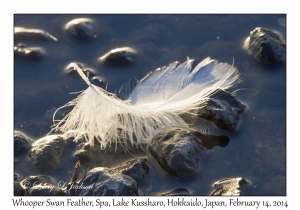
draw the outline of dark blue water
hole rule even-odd
[[[238,85],[238,92],[236,97],[248,107],[242,115],[237,129],[234,133],[222,132],[232,139],[226,148],[217,147],[210,151],[209,157],[204,166],[204,170],[197,179],[183,182],[167,175],[153,166],[147,182],[142,185],[140,190],[146,195],[150,195],[156,192],[175,189],[181,187],[187,188],[195,195],[208,195],[212,190],[211,184],[219,179],[242,176],[251,181],[251,190],[247,191],[246,195],[286,195],[286,65],[275,66],[265,66],[257,62],[242,49],[243,41],[255,27],[264,27],[277,30],[285,34],[286,30],[284,23],[286,15],[14,15],[14,22],[16,27],[36,28],[44,30],[56,37],[59,41],[30,39],[24,40],[15,40],[15,45],[23,43],[30,47],[43,47],[48,53],[40,60],[31,60],[15,57],[14,68],[14,128],[24,132],[35,139],[45,136],[50,130],[52,123],[52,115],[55,110],[76,97],[68,93],[84,90],[88,87],[79,76],[71,76],[63,73],[63,69],[71,62],[80,62],[91,68],[97,70],[97,75],[104,79],[105,83],[99,85],[104,88],[108,83],[107,90],[113,92],[130,79],[136,78],[141,79],[150,71],[175,61],[183,62],[189,57],[200,61],[208,56],[223,62],[232,63],[234,57],[234,65],[239,69],[244,81]],[[93,19],[97,24],[96,37],[87,41],[78,41],[67,35],[63,28],[68,21],[83,17]],[[127,46],[137,48],[138,56],[132,65],[119,67],[100,65],[97,59],[112,49]],[[15,171],[24,178],[29,175],[35,175],[37,171],[27,171],[15,163]],[[51,175],[58,179],[70,176],[63,169]],[[70,169],[74,167],[75,157],[70,157]],[[115,162],[119,161],[118,157],[111,156]]]

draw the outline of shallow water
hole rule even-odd
[[[220,179],[241,176],[252,181],[245,195],[286,195],[286,66],[265,66],[259,63],[246,53],[242,48],[243,41],[255,27],[265,27],[285,33],[286,28],[282,23],[286,15],[15,15],[15,26],[21,27],[42,29],[56,37],[59,41],[30,39],[22,40],[15,40],[15,45],[22,43],[29,47],[43,47],[47,52],[44,58],[37,60],[31,60],[15,57],[14,68],[14,128],[24,132],[33,138],[37,139],[47,134],[52,124],[52,115],[56,109],[73,99],[76,95],[68,94],[87,89],[86,85],[79,76],[64,75],[63,70],[70,62],[80,62],[91,68],[97,70],[97,76],[101,77],[106,83],[97,84],[104,88],[107,82],[108,91],[113,92],[130,79],[136,78],[141,79],[149,72],[175,61],[183,62],[189,57],[200,61],[209,56],[222,62],[232,63],[234,57],[234,65],[239,69],[244,81],[237,86],[239,90],[236,97],[248,107],[242,115],[237,129],[234,133],[220,132],[230,137],[230,142],[226,148],[216,147],[210,151],[202,173],[195,179],[188,181],[183,181],[167,175],[152,161],[151,172],[139,188],[144,195],[151,195],[160,191],[173,190],[177,188],[186,188],[196,195],[208,195],[212,190],[212,183]],[[96,37],[88,41],[77,41],[66,34],[63,28],[68,21],[83,17],[93,19],[97,24]],[[103,66],[96,60],[112,49],[126,46],[137,48],[138,54],[134,64],[126,66]],[[58,180],[66,180],[71,176],[76,160],[71,151],[64,151],[66,157],[64,167],[50,174]],[[20,157],[18,162],[15,162],[15,171],[23,178],[29,175],[41,174],[28,164],[26,157]],[[104,161],[100,163],[105,166],[117,164],[121,158],[109,153]],[[122,159],[132,157],[125,154]]]

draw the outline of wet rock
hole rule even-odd
[[[65,192],[60,188],[52,184],[46,183],[42,183],[44,184],[39,184],[31,187],[28,191],[27,195],[32,196],[64,196],[65,194]]]
[[[242,194],[241,189],[244,185],[248,184],[248,180],[247,182],[246,179],[241,177],[236,177],[238,178],[230,178],[221,180],[214,183],[213,186],[213,187],[217,188],[210,194],[213,196],[239,196]]]
[[[202,134],[201,132],[195,131],[194,130],[191,132],[201,140],[201,142],[196,142],[200,145],[208,150],[210,150],[217,146],[222,147],[226,147],[230,141],[230,139],[226,136],[223,135],[219,136],[214,135]]]
[[[91,68],[86,68],[84,64],[76,62],[73,62],[69,64],[65,67],[64,72],[66,74],[74,76],[74,75],[79,76],[78,72],[77,71],[74,67],[75,63],[87,76],[88,78],[91,75],[95,75],[97,73],[96,70],[95,70]]]
[[[137,158],[133,160],[131,160],[126,162],[126,165],[113,169],[115,173],[121,173],[127,175],[131,177],[138,182],[139,181],[145,178],[146,175],[149,174],[150,169],[147,163],[147,159],[145,158]]]
[[[167,192],[159,193],[156,195],[161,196],[190,196],[191,194],[192,193],[188,190],[184,188],[180,188]]]
[[[98,59],[102,62],[106,64],[111,64],[116,65],[123,64],[131,64],[134,60],[137,54],[137,51],[134,49],[130,47],[124,47],[120,48],[117,48],[112,50],[101,57]]]
[[[82,135],[76,142],[76,147],[77,149],[74,155],[77,159],[83,162],[89,162],[99,158],[99,152],[101,152],[100,146],[99,142],[95,139],[94,140],[93,146],[91,146],[91,142],[88,141],[87,138],[86,134],[82,134]]]
[[[40,39],[42,40],[46,40],[53,39],[51,40],[57,41],[57,38],[55,37],[49,33],[39,29],[31,29],[20,27],[15,27],[14,30],[14,38],[17,40],[24,40],[31,39],[36,40]]]
[[[40,47],[27,47],[23,44],[20,44],[14,47],[14,55],[20,57],[28,59],[32,59],[34,60],[43,58],[46,54],[46,50],[44,48]]]
[[[110,196],[138,196],[138,190],[136,181],[132,178],[124,174],[114,173],[106,168],[101,167],[97,167],[87,172],[86,176],[81,185],[77,186],[77,190],[75,191],[75,195],[82,196],[105,196],[103,195]]]
[[[18,174],[14,173],[14,181],[18,181],[17,180],[19,176]]]
[[[51,136],[46,136],[38,140],[33,144],[31,149],[28,154],[29,159],[33,164],[35,167],[41,171],[49,171],[53,170],[57,168],[59,164],[59,157],[61,149],[61,148],[64,144],[65,143],[63,137],[58,135],[49,135]]]
[[[37,176],[30,176],[25,178],[25,179],[21,181],[21,185],[25,190],[29,190],[32,187],[37,185],[50,184],[55,185],[56,181],[50,177],[49,176],[39,175]]]
[[[25,191],[20,184],[21,183],[19,183],[15,181],[14,182],[14,196],[23,196],[25,193]]]
[[[168,173],[175,176],[182,177],[190,177],[195,175],[199,173],[202,169],[203,159],[206,153],[206,148],[200,144],[201,140],[191,132],[191,130],[184,128],[176,128],[172,127],[164,130],[160,133],[154,136],[152,140],[152,145],[148,148],[151,154],[157,161],[162,168]]]
[[[149,148],[149,152],[156,160],[159,164],[168,174],[182,178],[187,177],[189,178],[198,174],[202,171],[202,167],[204,159],[208,150],[210,150],[216,146],[225,147],[229,143],[230,139],[226,136],[205,135],[197,131],[186,128],[171,127],[166,129],[154,136],[152,140],[152,144]]]
[[[221,89],[217,91],[217,92],[210,96],[209,100],[208,100],[203,104],[201,104],[202,108],[199,109],[197,114],[200,117],[213,122],[218,128],[225,130],[234,131],[239,120],[239,115],[245,110],[245,106],[238,101],[233,95]]]
[[[265,28],[258,27],[256,28],[250,32],[250,36],[246,39],[244,43],[244,47],[248,52],[251,55],[258,61],[264,64],[277,64],[282,63],[286,61],[286,45],[280,33],[274,30],[269,29]]]
[[[79,144],[79,146],[77,146],[78,150],[74,153],[75,157],[79,160],[88,162],[89,161],[92,159],[92,155],[90,145],[90,143],[86,142]]]
[[[33,141],[32,139],[25,134],[20,131],[16,131],[15,129],[14,134],[14,153],[17,154],[25,152],[31,149],[31,144]]]
[[[98,76],[93,77],[91,80],[94,81],[98,81],[99,83],[103,83],[104,81],[104,79]]]
[[[77,38],[75,39],[84,40],[88,40],[96,37],[97,26],[94,20],[87,18],[77,18],[79,19],[75,19],[67,23],[64,27],[64,28],[70,36]]]

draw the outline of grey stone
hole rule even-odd
[[[33,141],[32,139],[25,134],[20,131],[16,131],[15,129],[14,134],[14,150],[15,154],[23,153],[23,152],[27,151],[31,148],[31,144]]]
[[[23,196],[25,193],[25,191],[20,184],[21,183],[19,183],[15,181],[14,182],[14,196]]]
[[[88,40],[96,37],[97,30],[97,26],[94,20],[87,18],[77,18],[79,19],[75,19],[67,23],[64,27],[65,31],[71,36],[77,38],[75,39],[84,40]]]
[[[64,140],[62,136],[56,135],[49,135],[51,136],[46,136],[38,140],[33,144],[31,149],[28,154],[29,159],[33,164],[35,167],[41,171],[50,171],[56,169],[59,165],[59,157],[61,149],[61,148],[64,144]]]
[[[177,128],[171,127],[154,136],[152,140],[152,144],[149,148],[150,152],[164,170],[171,175],[182,177],[190,177],[195,175],[199,173],[202,169],[203,159],[206,153],[206,149],[198,143],[202,141],[190,131],[192,130],[184,128]]]
[[[26,40],[30,39],[35,40],[46,40],[53,39],[51,40],[57,41],[57,38],[52,35],[49,33],[40,29],[32,29],[21,27],[15,27],[14,30],[14,38],[17,40]]]
[[[216,196],[240,196],[242,193],[241,189],[244,185],[248,184],[248,180],[247,182],[246,179],[241,177],[237,177],[235,178],[231,178],[220,180],[214,183],[213,185],[216,189],[211,193],[211,195]]]
[[[150,169],[147,163],[147,159],[145,158],[137,158],[126,162],[126,164],[120,167],[113,169],[115,173],[121,173],[127,175],[131,177],[138,182],[139,181],[145,178],[145,177],[148,173],[149,175]]]
[[[14,55],[30,60],[35,60],[43,58],[46,54],[46,50],[44,48],[40,47],[26,47],[25,45],[21,44],[20,44],[14,47]]]
[[[78,185],[76,190],[74,195],[83,196],[134,196],[138,195],[138,190],[136,181],[132,178],[124,174],[114,173],[110,170],[106,168],[102,167],[96,167],[87,172],[86,176],[82,183]]]
[[[252,32],[251,30],[250,35],[246,40],[244,44],[244,47],[248,52],[251,55],[258,61],[261,63],[266,64],[277,64],[282,63],[286,61],[286,45],[284,41],[283,40],[282,36],[279,32],[266,28],[257,27]]]
[[[110,51],[98,59],[102,62],[106,64],[110,64],[117,65],[122,64],[122,65],[126,64],[130,64],[135,61],[134,60],[137,55],[137,51],[133,48],[129,47],[120,47],[122,48],[117,48]]]
[[[184,188],[179,188],[171,191],[158,193],[157,195],[162,196],[190,196],[191,194],[192,193],[188,190]]]
[[[200,105],[201,107],[198,111],[198,116],[207,120],[211,121],[219,128],[223,130],[225,130],[234,131],[239,120],[239,115],[245,110],[245,106],[239,101],[231,94],[223,90],[220,89],[210,96],[210,97],[207,101]]]

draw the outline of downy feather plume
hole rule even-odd
[[[192,70],[193,59],[189,59],[180,65],[176,62],[150,73],[141,80],[137,82],[137,84],[130,94],[123,100],[119,99],[115,94],[110,93],[105,90],[90,83],[90,82],[79,67],[74,63],[74,67],[88,85],[88,88],[71,101],[57,110],[65,107],[74,106],[74,108],[61,120],[56,123],[53,118],[54,123],[52,131],[60,131],[64,133],[67,138],[74,137],[76,141],[84,134],[93,146],[96,139],[104,150],[113,143],[120,143],[126,146],[136,146],[150,145],[154,135],[166,128],[172,126],[188,127],[188,125],[179,115],[189,113],[193,114],[204,101],[208,99],[210,95],[219,89],[227,89],[231,87],[239,81],[239,74],[236,68],[226,63],[221,63],[208,57],[201,62]]]

